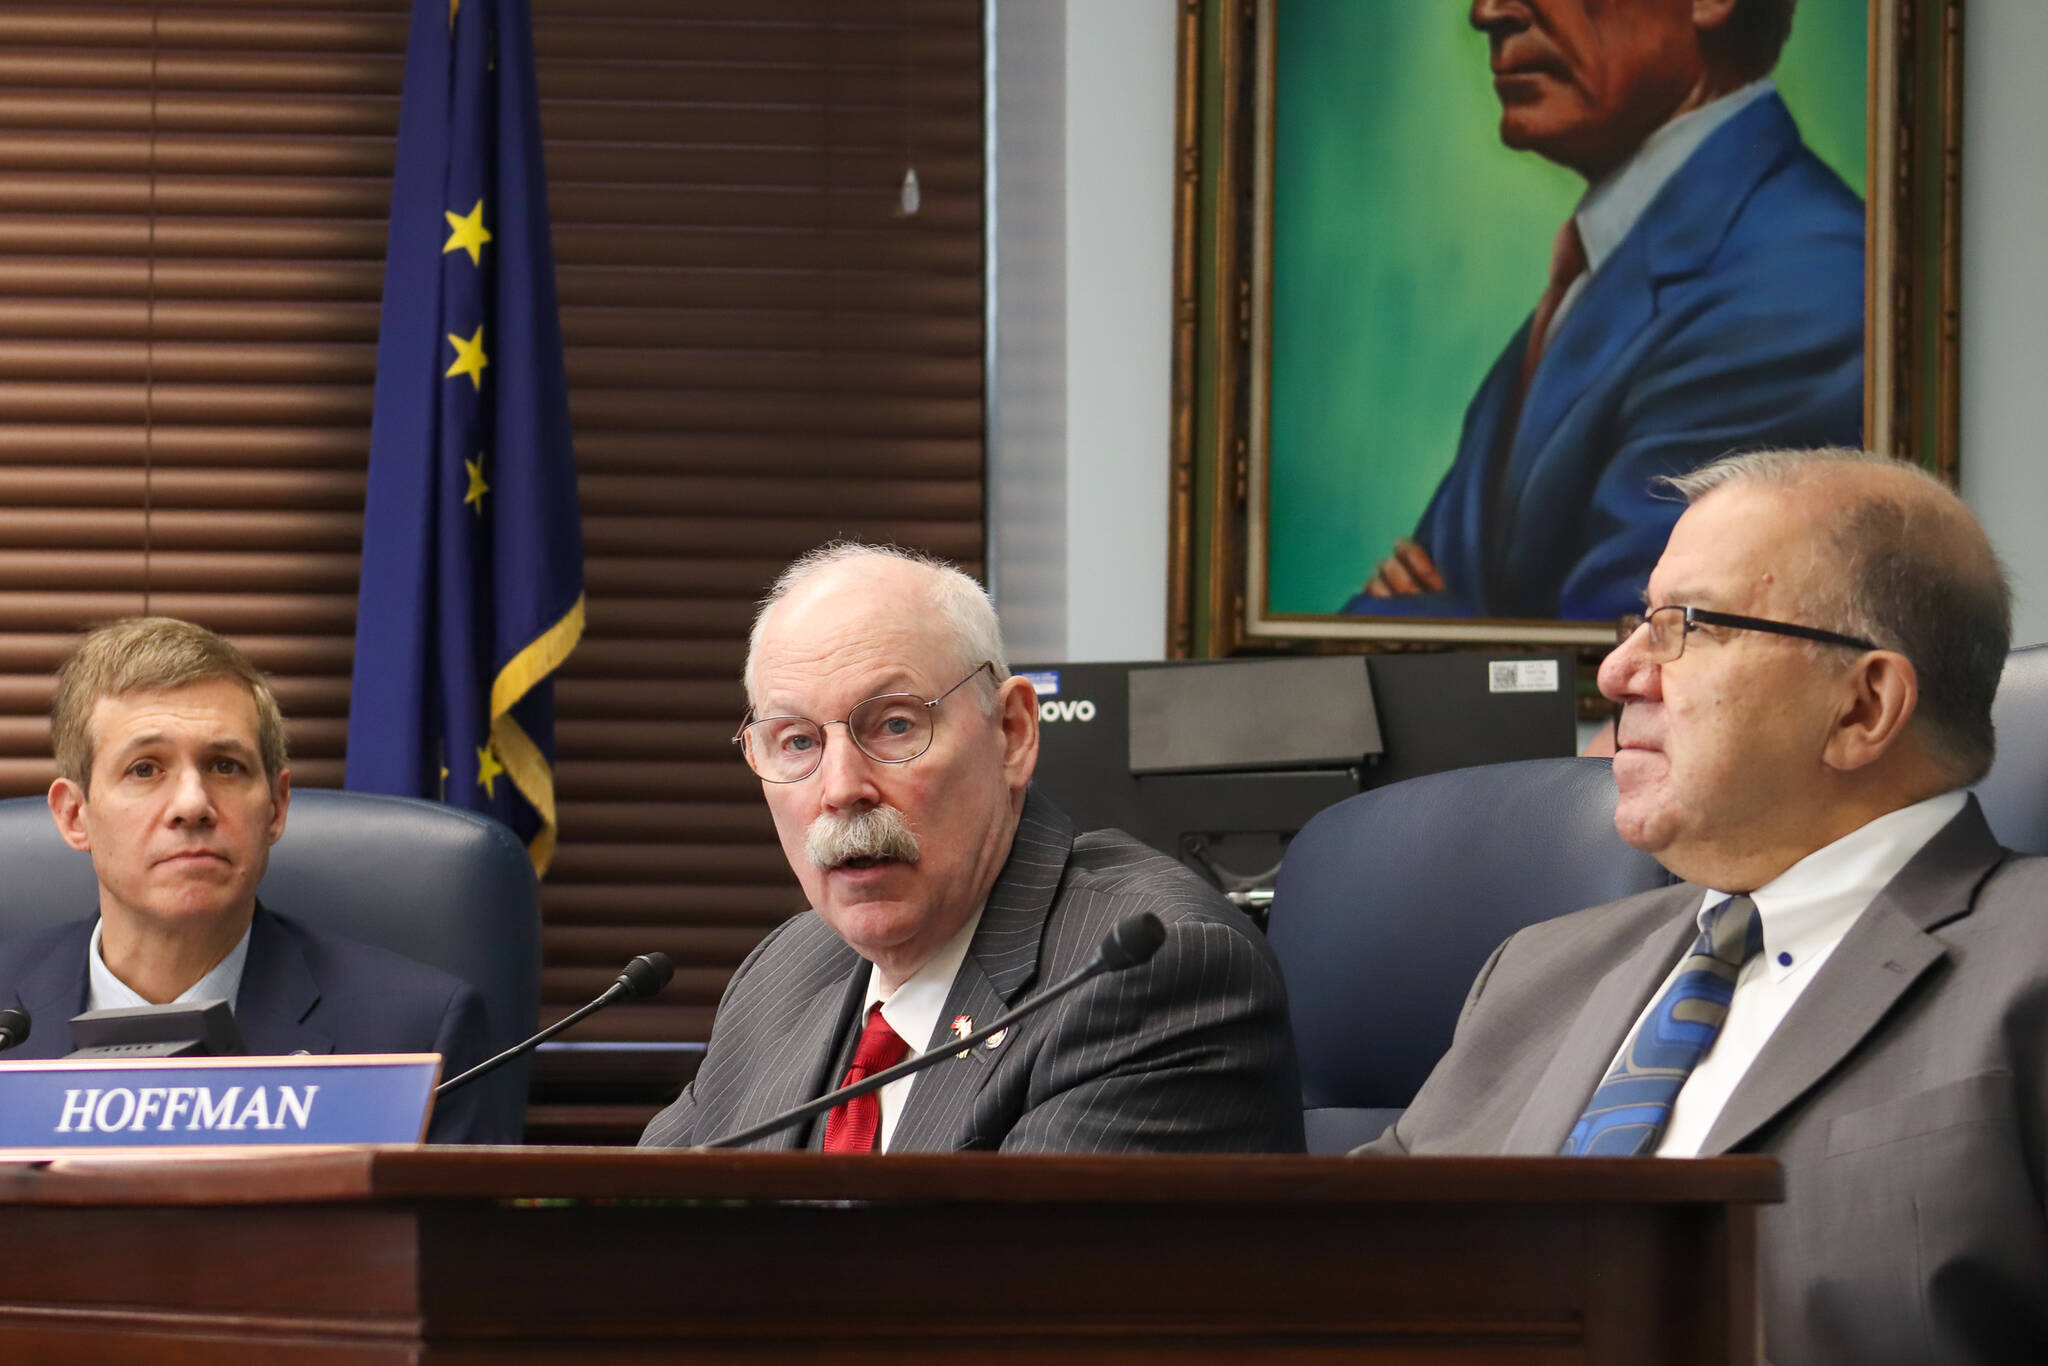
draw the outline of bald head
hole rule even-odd
[[[994,607],[981,585],[947,561],[913,550],[841,540],[820,547],[792,562],[774,582],[756,614],[751,630],[744,676],[749,702],[759,705],[756,663],[774,616],[818,603],[830,611],[832,598],[840,607],[870,609],[879,604],[903,602],[911,615],[938,633],[940,642],[962,674],[984,661],[993,662],[997,680],[1010,677]],[[985,708],[992,700],[979,689]],[[839,614],[851,621],[855,613]]]
[[[1811,451],[1768,451],[1736,456],[1664,481],[1695,505],[1726,488],[1761,486],[1784,494],[1815,527],[1815,561],[1803,592],[1812,623],[1870,640],[1906,656],[1917,676],[1920,695],[1914,719],[1930,753],[1957,787],[1973,784],[1988,770],[1993,754],[1991,707],[2011,641],[2010,592],[1997,556],[1972,513],[1945,484],[1918,467],[1858,450],[1826,449]]]

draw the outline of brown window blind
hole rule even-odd
[[[544,1021],[597,994],[631,954],[661,948],[681,969],[660,1000],[599,1015],[575,1038],[702,1041],[729,971],[769,927],[801,905],[754,783],[726,743],[743,704],[737,680],[751,603],[784,561],[834,534],[897,540],[979,565],[983,547],[982,0],[532,0],[587,558],[590,630],[557,689],[562,844],[545,891]],[[406,0],[93,3],[0,6],[0,665],[0,794],[35,794],[48,785],[48,674],[87,621],[145,609],[190,617],[232,634],[278,681],[302,786],[340,784],[382,258],[407,16]],[[631,1136],[660,1085],[648,1071],[599,1059],[544,1067],[564,1102],[536,1107],[534,1138]],[[914,165],[922,197],[916,214],[901,213],[900,188]]]

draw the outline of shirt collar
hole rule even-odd
[[[89,984],[87,1010],[97,1010],[145,1006],[151,1004],[114,974],[104,961],[102,946],[103,921],[96,921],[89,943],[87,964]],[[253,930],[253,917],[251,924],[226,956],[172,1003],[185,1003],[215,999],[236,1003]]]
[[[1763,924],[1766,969],[1777,981],[1804,970],[1809,961],[1833,946],[1914,856],[1966,806],[1968,794],[1953,790],[1886,814],[1801,859],[1751,895]],[[1724,891],[1708,891],[1697,916],[1703,933],[1707,927],[1709,912],[1730,895]]]
[[[885,996],[880,987],[879,976],[871,966],[861,1014],[878,1001],[882,1003],[882,1013],[890,1028],[917,1052],[929,1047],[941,1012],[986,907],[978,909],[914,974]]]
[[[1675,118],[1653,132],[1626,162],[1588,189],[1574,215],[1586,255],[1587,274],[1595,273],[1631,230],[1667,182],[1710,135],[1752,102],[1776,91],[1774,81],[1765,77]]]

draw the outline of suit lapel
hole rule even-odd
[[[934,1040],[950,1030],[950,1021],[964,1014],[980,1028],[1017,1003],[1036,978],[1046,921],[1072,848],[1075,830],[1062,812],[1030,789],[1008,859],[991,890],[979,924],[941,1012]],[[970,1136],[971,1098],[1010,1054],[1001,1043],[994,1049],[979,1046],[966,1058],[938,1063],[917,1078],[891,1140],[891,1151],[948,1150],[960,1147]]]
[[[236,1022],[250,1055],[277,1056],[294,1053],[325,1054],[335,1051],[332,1037],[306,1021],[321,997],[320,988],[297,942],[259,902],[252,924],[250,942],[235,1006]]]
[[[764,1069],[747,1091],[730,1127],[755,1123],[824,1094],[838,1085],[857,1039],[850,1025],[867,988],[869,965],[841,943],[845,961],[839,971],[767,1027],[792,1042],[788,1065]],[[793,1149],[808,1139],[813,1150],[822,1142],[823,1117],[786,1129],[748,1146],[764,1149]]]
[[[1802,1097],[1852,1053],[1923,976],[1948,954],[1929,930],[1969,911],[1978,888],[2004,858],[1973,794],[1967,806],[1891,882],[1856,921],[1792,1007],[1736,1087],[1702,1145],[1702,1155],[1722,1154],[1741,1144]]]
[[[1502,1154],[1556,1154],[1647,1002],[1698,930],[1694,916],[1703,894],[1697,887],[1681,886],[1660,895],[1661,917],[1632,953],[1604,975],[1589,993],[1524,1107],[1502,1142]]]
[[[22,975],[16,992],[20,1003],[29,1013],[32,1023],[29,1039],[5,1056],[17,1060],[62,1058],[74,1049],[68,1020],[87,1009],[89,986],[87,959],[95,918],[89,918],[72,927],[40,962]]]
[[[917,1077],[890,1141],[891,1152],[946,1151],[959,1147],[966,1140],[972,1099],[991,1074],[1003,1048],[977,1047],[966,1055],[938,1062]],[[971,952],[956,975],[931,1040],[916,1045],[919,1049],[935,1044],[951,1033],[951,1021],[964,1015],[977,1028],[1000,1016],[1007,1004]]]
[[[1668,282],[1702,272],[1755,187],[1799,147],[1797,130],[1781,100],[1773,94],[1758,100],[1708,137],[1668,181],[1582,291],[1546,348],[1522,408],[1503,476],[1495,482],[1492,546],[1510,546],[1514,531],[1503,514],[1521,506],[1543,506],[1538,500],[1525,501],[1525,486],[1550,463],[1543,457],[1574,406],[1602,388],[1596,381],[1656,314],[1658,290]]]

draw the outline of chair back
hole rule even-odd
[[[1450,770],[1362,793],[1316,815],[1290,844],[1277,880],[1268,933],[1285,975],[1301,1068],[1310,1152],[1339,1152],[1376,1137],[1406,1106],[1449,1045],[1459,1011],[1479,970],[1498,943],[1527,925],[1671,882],[1657,862],[1625,844],[1614,831],[1612,766],[1604,759],[1555,758]]]
[[[1994,834],[2002,844],[2026,854],[2048,855],[2048,644],[2018,649],[2009,654],[1993,709],[1997,752],[1992,769],[1975,789]]]
[[[515,1045],[536,1028],[540,969],[538,884],[527,853],[510,830],[493,820],[435,802],[330,789],[293,790],[286,831],[274,848],[259,893],[265,904],[319,930],[387,949],[453,974],[475,986],[486,1002],[491,1052]],[[62,842],[43,797],[0,800],[0,862],[9,885],[0,900],[0,935],[19,935],[92,914],[98,902],[91,860]],[[526,1068],[517,1062],[474,1084],[489,1091],[482,1103],[501,1123],[493,1131],[517,1133],[522,1126],[526,1097]]]

